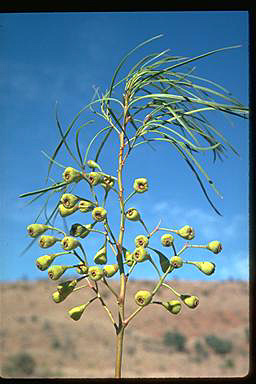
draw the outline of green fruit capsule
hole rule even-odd
[[[60,214],[62,217],[66,217],[72,214],[78,210],[80,206],[76,205],[74,207],[70,208],[66,208],[63,204],[59,204],[59,205],[58,209]]]
[[[82,178],[82,174],[77,170],[71,167],[67,167],[64,172],[62,176],[63,176],[64,181],[68,182],[66,183],[76,182],[80,181]]]
[[[180,312],[181,308],[181,303],[177,300],[173,300],[166,302],[162,302],[161,304],[170,312],[173,314],[178,314]]]
[[[144,247],[138,247],[138,249],[137,247],[133,253],[133,260],[137,261],[138,262],[143,262],[149,259],[149,255],[147,251]]]
[[[103,271],[105,277],[109,278],[116,274],[116,273],[118,270],[119,269],[118,264],[114,264],[112,265],[108,265],[104,266]]]
[[[85,264],[84,263],[80,263],[78,267],[76,268],[76,272],[80,274],[87,274],[88,272],[89,267]]]
[[[214,253],[217,254],[222,251],[222,246],[221,242],[217,241],[212,241],[208,243],[207,248]]]
[[[27,231],[29,236],[34,238],[35,237],[44,233],[48,228],[48,226],[47,225],[39,224],[32,224],[27,227]]]
[[[103,276],[103,270],[99,267],[95,266],[91,266],[90,268],[89,266],[88,273],[89,277],[93,280],[96,281],[100,280]]]
[[[181,295],[180,297],[182,300],[188,307],[193,309],[197,307],[199,303],[199,298],[197,296],[189,295]]]
[[[181,257],[177,256],[174,256],[170,258],[170,264],[175,268],[179,268],[183,266],[183,259]]]
[[[69,266],[53,265],[55,266],[51,266],[48,270],[48,275],[50,279],[54,280],[58,280],[64,273],[68,268],[70,268]]]
[[[174,242],[174,237],[170,234],[164,234],[161,238],[161,242],[163,246],[168,247],[172,246]]]
[[[95,206],[95,205],[90,202],[91,201],[81,200],[79,203],[79,208],[80,212],[85,213],[93,210]]]
[[[61,247],[62,246],[64,250],[72,250],[76,248],[80,245],[79,241],[74,238],[70,236],[66,236],[62,239],[61,243]]]
[[[42,271],[46,270],[52,263],[54,260],[58,255],[59,254],[54,254],[50,255],[45,255],[38,258],[37,258],[36,262],[36,266]]]
[[[53,236],[46,235],[42,235],[39,240],[39,244],[41,248],[47,248],[52,246],[58,241],[60,241],[61,240]]]
[[[103,221],[106,217],[107,216],[107,212],[104,208],[100,207],[97,207],[93,209],[92,214],[93,219],[99,222]]]
[[[57,286],[57,291],[61,294],[68,295],[73,291],[76,286],[78,282],[77,279],[73,279],[75,280],[67,281],[66,281],[62,283]]]
[[[55,291],[54,293],[53,291],[52,298],[55,303],[59,303],[65,300],[66,296],[65,295],[60,293],[59,291]]]
[[[198,262],[194,261],[196,262],[190,262],[190,264],[192,264],[196,266],[200,271],[207,275],[210,275],[214,273],[215,269],[215,264],[211,262]]]
[[[190,226],[189,225],[185,225],[185,226],[178,230],[177,233],[177,234],[183,238],[188,239],[186,240],[191,240],[195,237],[195,233],[194,229]]]
[[[135,245],[137,248],[142,246],[142,247],[146,248],[147,247],[149,243],[149,239],[144,235],[138,235],[135,239]]]
[[[139,221],[140,219],[140,215],[137,209],[133,208],[129,208],[127,212],[126,213],[126,217],[128,220],[135,221]]]
[[[101,173],[95,172],[90,172],[87,177],[88,177],[88,180],[92,186],[96,186],[97,185],[103,181],[103,175],[99,174]]]
[[[133,254],[128,251],[126,251],[125,256],[125,260],[127,265],[130,266],[132,265],[134,261],[133,256]]]
[[[68,209],[72,208],[78,203],[79,199],[78,197],[72,194],[66,193],[64,194],[63,194],[60,200],[64,207]]]
[[[135,300],[136,304],[143,307],[147,305],[151,302],[152,298],[152,295],[149,291],[145,290],[139,290],[135,295]]]
[[[87,164],[89,167],[89,168],[93,169],[94,168],[101,169],[99,165],[99,164],[92,160],[89,160],[88,159]]]
[[[69,316],[74,320],[77,321],[80,319],[83,313],[88,305],[89,304],[85,304],[78,306],[74,307],[68,311]]]
[[[148,182],[146,178],[137,178],[139,179],[135,179],[133,187],[136,192],[139,193],[143,193],[147,191],[148,189]]]
[[[114,186],[115,181],[113,177],[109,175],[103,177],[103,182],[100,183],[101,186],[104,187],[105,190],[108,191]]]
[[[106,264],[107,260],[107,250],[106,246],[103,246],[96,254],[94,257],[94,262],[97,264]]]

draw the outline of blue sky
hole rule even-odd
[[[0,85],[1,91],[0,108],[2,112],[1,139],[2,188],[1,193],[1,277],[2,281],[19,279],[25,276],[30,279],[46,278],[47,274],[38,270],[35,265],[36,258],[47,253],[34,244],[25,255],[20,255],[30,241],[26,234],[26,228],[36,217],[43,200],[39,200],[33,205],[25,206],[28,200],[17,198],[21,194],[44,186],[49,161],[40,151],[52,154],[60,138],[56,126],[54,112],[57,100],[60,118],[64,131],[77,112],[91,100],[94,87],[99,87],[104,92],[109,86],[114,70],[124,55],[139,43],[162,33],[163,37],[142,48],[127,63],[128,69],[138,60],[148,54],[170,48],[170,54],[191,57],[216,49],[239,44],[240,48],[219,53],[196,62],[196,75],[208,78],[222,85],[244,104],[248,106],[248,12],[215,11],[191,12],[150,12],[34,13],[0,14],[1,51],[0,56],[1,73]],[[249,126],[248,121],[237,118],[228,118],[232,123],[219,115],[213,119],[217,127],[240,153],[240,158],[228,151],[228,158],[213,164],[211,155],[203,155],[205,167],[224,197],[222,200],[208,188],[209,196],[224,216],[218,216],[209,205],[192,173],[181,159],[163,145],[156,146],[157,152],[143,146],[131,155],[124,173],[126,195],[131,191],[134,178],[147,176],[150,187],[148,192],[131,200],[131,205],[139,209],[149,229],[153,229],[161,218],[163,227],[178,228],[186,224],[192,225],[196,231],[195,244],[206,244],[212,240],[220,240],[223,244],[223,251],[218,256],[204,250],[185,251],[184,259],[191,260],[213,261],[217,267],[214,275],[207,278],[188,264],[174,275],[181,279],[208,280],[233,278],[248,279],[248,146]],[[103,159],[105,172],[116,171],[116,160],[113,156],[115,144],[112,140]],[[138,223],[128,223],[125,245],[132,250],[134,237],[144,231]],[[134,278],[156,278],[153,267],[144,263],[134,270]],[[93,236],[83,243],[91,261],[101,242]],[[112,215],[113,228],[117,229],[119,221],[117,206],[114,200],[107,206]],[[76,166],[71,158],[62,151],[57,159],[64,166]],[[92,133],[88,130],[81,133],[81,149],[85,150]],[[152,240],[151,246],[166,252],[160,244],[160,237],[163,233],[159,233]],[[55,181],[60,181],[63,169],[55,166],[51,175]],[[78,215],[67,219],[68,226],[78,219]],[[184,243],[179,237],[176,244],[178,250]],[[94,129],[102,128],[104,123],[95,123]],[[59,252],[59,247],[55,246],[49,253]],[[62,227],[62,220],[58,219],[57,223]],[[70,262],[67,256],[63,263]]]

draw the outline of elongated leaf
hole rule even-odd
[[[57,183],[51,186],[34,191],[25,193],[18,196],[21,198],[33,195],[38,194],[49,191],[51,190],[60,188],[65,186],[69,183],[63,182],[59,182],[61,183]]]
[[[164,273],[166,272],[170,265],[169,259],[161,252],[158,250],[154,248],[151,247],[147,247],[152,250],[159,256],[159,260],[161,268]]]

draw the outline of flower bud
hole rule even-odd
[[[215,264],[211,262],[198,262],[194,261],[196,262],[188,262],[191,264],[195,265],[198,269],[204,273],[204,274],[209,275],[213,274],[215,270]]]
[[[58,240],[59,242],[59,239],[53,236],[46,235],[42,235],[39,240],[39,243],[40,247],[45,248],[46,248],[53,246]]]
[[[181,257],[178,256],[174,256],[170,258],[170,263],[174,268],[178,268],[182,267],[183,263],[183,261]]]
[[[85,238],[90,232],[90,228],[91,230],[93,226],[92,224],[88,224],[84,226],[80,224],[76,223],[71,226],[70,233],[71,236]]]
[[[62,239],[61,243],[61,247],[62,246],[64,250],[72,250],[76,248],[80,245],[79,241],[74,238],[70,236],[66,236]]]
[[[92,186],[95,186],[103,181],[103,175],[99,174],[101,173],[95,172],[90,172],[87,177],[89,181]]]
[[[66,208],[63,204],[59,204],[59,207],[58,207],[60,215],[63,217],[66,217],[72,214],[78,210],[80,206],[76,205],[74,207],[70,208]]]
[[[77,170],[71,167],[67,167],[64,172],[63,175],[64,182],[65,181],[69,183],[73,182],[77,182],[81,180],[82,178],[82,177],[81,173]]]
[[[148,189],[148,182],[146,178],[137,178],[139,179],[135,179],[133,187],[136,192],[139,193],[143,193],[147,191]]]
[[[177,300],[173,300],[166,302],[162,302],[161,304],[170,312],[173,314],[178,314],[180,312],[181,308],[181,303]]]
[[[147,251],[144,247],[138,247],[138,249],[137,247],[133,253],[133,260],[138,261],[136,262],[141,262],[145,261],[149,259],[149,255]]]
[[[48,275],[50,279],[54,280],[58,280],[64,273],[68,268],[70,268],[69,266],[53,265],[48,270]]]
[[[52,263],[54,260],[58,255],[59,254],[54,254],[50,255],[45,255],[38,258],[37,258],[36,262],[36,266],[42,271],[46,270]]]
[[[213,253],[218,254],[220,251],[221,253],[222,248],[222,244],[218,241],[212,241],[208,243],[207,248],[213,252]]]
[[[198,297],[191,295],[181,295],[180,297],[185,304],[190,308],[192,308],[192,309],[197,307],[199,303],[199,301]]]
[[[166,234],[161,237],[161,242],[163,246],[167,247],[172,246],[172,245],[174,241],[174,237],[170,234]]]
[[[114,185],[115,181],[113,177],[109,175],[103,177],[103,181],[100,185],[107,191],[109,191]]]
[[[149,243],[149,238],[144,235],[138,235],[135,239],[135,244],[137,248],[142,246],[142,247],[146,248],[147,247]]]
[[[106,218],[107,214],[107,212],[104,208],[100,207],[97,207],[93,209],[92,214],[93,219],[97,221],[102,221]]]
[[[133,254],[128,251],[126,251],[125,256],[125,260],[127,265],[130,266],[132,265],[134,261],[133,256]]]
[[[62,283],[57,286],[57,291],[62,294],[68,295],[69,294],[73,291],[76,286],[78,282],[77,279],[73,279],[75,280],[67,281],[66,281]]]
[[[66,296],[62,294],[58,291],[55,291],[54,293],[53,291],[52,298],[55,303],[59,303],[63,301],[65,301],[63,300],[67,297]]]
[[[82,232],[79,236],[82,238],[84,238],[89,234],[91,229],[92,229],[94,225],[92,224],[88,224],[84,226],[84,230]]]
[[[39,235],[43,234],[48,228],[48,226],[47,225],[39,224],[32,224],[27,227],[28,235],[31,237],[37,237]]]
[[[145,290],[139,290],[135,295],[135,300],[136,304],[140,306],[144,306],[148,305],[151,301],[152,299],[152,295],[149,291]]]
[[[128,220],[135,221],[139,221],[140,219],[140,215],[137,209],[133,208],[129,208],[127,212],[126,213],[126,217]]]
[[[79,208],[80,212],[81,212],[85,213],[93,210],[95,206],[95,205],[90,202],[91,201],[81,200],[79,203]]]
[[[77,321],[80,319],[83,313],[88,305],[88,304],[89,303],[78,306],[74,307],[68,311],[69,316],[74,320]]]
[[[64,194],[63,194],[60,200],[64,207],[69,209],[72,208],[78,203],[79,199],[78,197],[72,194],[66,193]]]
[[[178,230],[177,232],[179,236],[188,240],[192,240],[195,236],[195,232],[193,228],[191,226],[187,225],[185,225],[185,226]]]
[[[91,279],[95,281],[100,280],[103,276],[103,271],[100,267],[94,266],[90,266],[88,270],[88,274]]]
[[[107,251],[106,246],[103,246],[96,254],[94,257],[94,262],[97,264],[106,264],[107,260]]]
[[[78,267],[76,268],[76,272],[80,274],[87,274],[88,272],[89,267],[85,264],[84,263],[80,263]]]
[[[88,160],[87,163],[88,167],[93,169],[94,168],[100,169],[99,163],[98,165],[95,161],[91,160]]]
[[[106,276],[108,278],[112,277],[118,270],[119,269],[118,264],[114,264],[112,265],[108,265],[104,266],[103,270],[104,276]]]

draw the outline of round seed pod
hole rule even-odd
[[[191,226],[187,225],[185,225],[185,226],[178,230],[177,232],[179,236],[188,240],[192,240],[195,236],[195,232],[193,228]]]
[[[138,247],[138,249],[137,247],[133,253],[133,260],[137,261],[138,262],[143,262],[149,259],[149,255],[147,251],[144,247]]]
[[[46,270],[52,263],[54,260],[58,255],[59,254],[53,254],[51,255],[45,255],[38,258],[37,257],[36,264],[37,268],[41,270],[42,271]]]
[[[39,246],[42,248],[47,248],[53,246],[58,240],[59,242],[59,239],[53,236],[46,235],[42,235],[39,240]]]
[[[215,264],[211,262],[206,261],[204,262],[198,262],[194,261],[196,262],[190,262],[190,264],[192,264],[196,266],[200,271],[207,275],[210,275],[214,273],[215,269]]]
[[[100,173],[96,172],[90,172],[88,175],[88,180],[92,186],[95,186],[103,181],[103,177]]]
[[[70,268],[69,266],[53,265],[48,270],[48,275],[50,279],[54,280],[58,280],[64,273],[68,268]]]
[[[81,238],[85,238],[86,237],[90,234],[90,230],[93,228],[93,224],[88,224],[84,226],[84,230],[80,235]]]
[[[66,296],[65,295],[60,293],[59,291],[55,291],[54,293],[53,291],[52,298],[55,303],[59,303],[65,300]]]
[[[107,260],[107,250],[106,246],[103,246],[96,254],[94,257],[94,262],[97,264],[106,264]]]
[[[118,264],[114,264],[112,265],[108,265],[104,266],[103,271],[105,277],[109,278],[113,276],[118,270],[119,269]]]
[[[182,300],[188,307],[193,309],[197,307],[199,303],[199,298],[197,296],[191,295],[181,295],[181,298]]]
[[[125,260],[127,265],[130,266],[132,265],[134,261],[133,256],[133,254],[128,251],[126,251],[125,256]]]
[[[144,235],[138,235],[137,237],[136,235],[135,241],[135,245],[136,247],[140,247],[141,246],[145,248],[147,247],[149,243],[149,238]]]
[[[172,300],[170,301],[160,303],[167,309],[167,310],[173,314],[177,314],[179,313],[181,309],[181,305],[180,301],[176,300]]]
[[[103,269],[99,268],[101,267],[94,266],[90,266],[88,270],[88,274],[91,279],[95,281],[100,280],[103,276]]]
[[[60,200],[64,207],[68,209],[72,208],[78,203],[79,199],[78,197],[72,194],[66,193],[64,194],[63,194]]]
[[[67,295],[68,295],[73,291],[76,286],[78,282],[77,279],[73,279],[75,280],[67,281],[66,281],[62,283],[57,286],[57,291],[62,294]]]
[[[72,250],[76,248],[80,245],[79,241],[74,238],[70,236],[66,236],[62,239],[61,243],[61,247],[62,246],[64,250]]]
[[[221,242],[217,241],[212,241],[208,243],[207,248],[214,253],[217,254],[222,251],[222,246]]]
[[[109,175],[103,177],[103,182],[100,183],[101,186],[104,187],[105,190],[108,191],[114,186],[115,181],[113,177]]]
[[[183,259],[181,257],[177,256],[174,256],[170,258],[170,264],[175,268],[179,268],[183,266]]]
[[[107,215],[107,211],[104,208],[100,207],[95,207],[92,212],[92,215],[93,219],[99,222],[104,220],[105,219]]]
[[[145,290],[139,290],[135,295],[135,300],[136,304],[143,307],[147,305],[151,302],[152,298],[152,294],[149,291]]]
[[[81,212],[85,213],[93,210],[95,206],[95,205],[90,202],[91,201],[81,200],[79,203],[79,208],[80,212]]]
[[[80,319],[85,310],[88,305],[88,304],[89,303],[78,306],[74,307],[68,311],[69,316],[74,320],[77,321]]]
[[[126,213],[126,217],[128,220],[135,221],[139,221],[140,219],[140,215],[137,209],[133,208],[129,208],[127,212]]]
[[[83,275],[83,274],[87,274],[88,272],[89,267],[83,263],[80,263],[78,267],[76,268],[76,272]]]
[[[66,208],[63,204],[59,204],[59,205],[58,209],[60,214],[62,217],[66,217],[72,214],[78,210],[80,206],[76,205],[74,207],[70,208]]]
[[[29,236],[34,238],[35,237],[44,233],[48,228],[48,226],[47,225],[39,224],[32,224],[27,227],[27,231]]]
[[[82,177],[81,173],[77,170],[71,167],[67,167],[63,173],[63,179],[68,183],[81,181]]]
[[[136,192],[139,193],[143,193],[147,191],[148,189],[148,182],[146,178],[137,178],[139,179],[135,179],[133,187]]]
[[[161,242],[163,246],[168,247],[172,246],[172,245],[174,242],[174,237],[170,234],[164,234],[161,238]]]

